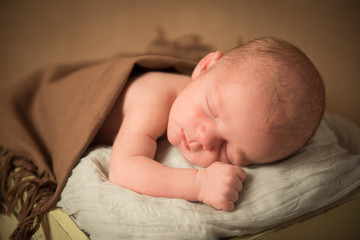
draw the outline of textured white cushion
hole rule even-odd
[[[235,210],[231,212],[220,211],[200,203],[192,203],[179,199],[155,198],[138,194],[108,182],[108,174],[110,147],[101,147],[91,150],[88,155],[83,158],[73,171],[62,194],[58,205],[74,218],[78,225],[94,239],[150,238],[157,239],[169,238],[174,239],[214,239],[227,236],[238,236],[257,232],[290,220],[331,203],[360,186],[360,129],[355,125],[338,117],[326,115],[312,140],[294,156],[284,161],[266,165],[253,166],[245,168],[248,175]],[[157,159],[166,165],[174,167],[194,167],[185,161],[178,150],[164,142],[160,142]]]

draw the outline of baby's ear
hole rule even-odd
[[[212,52],[203,57],[196,66],[192,74],[192,79],[194,79],[200,75],[200,74],[208,69],[219,59],[223,56],[223,53],[220,51],[215,51],[217,52]]]

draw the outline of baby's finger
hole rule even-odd
[[[223,205],[222,210],[227,211],[232,211],[234,209],[235,205],[233,201],[229,201],[227,202]]]
[[[245,181],[247,173],[246,175],[246,173],[244,169],[240,167],[237,167],[236,172],[237,176],[239,177],[242,182]]]
[[[230,202],[231,200],[234,204],[239,198],[239,191],[235,190],[237,191],[233,191],[229,194],[228,198]]]
[[[243,188],[243,184],[241,180],[239,178],[234,184],[234,189],[238,192],[240,192]]]

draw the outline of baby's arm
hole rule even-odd
[[[119,131],[114,142],[110,162],[109,179],[112,182],[139,193],[157,197],[163,197],[182,198],[191,201],[197,201],[196,191],[196,177],[197,171],[193,169],[175,169],[167,167],[154,160],[157,147],[156,139],[165,132],[167,121],[167,117],[165,117],[168,111],[166,106],[161,102],[154,103],[152,99],[140,103],[134,102],[138,99],[131,99],[131,104],[124,102],[130,108],[125,108],[125,114]],[[153,106],[145,106],[150,102],[157,105],[155,110]]]
[[[232,210],[238,198],[238,193],[242,188],[242,182],[245,177],[245,173],[240,167],[219,163],[215,163],[204,170],[188,169],[177,169],[167,167],[154,160],[157,145],[156,140],[164,134],[166,130],[169,112],[176,95],[177,85],[183,81],[178,75],[171,75],[163,73],[146,73],[139,77],[128,86],[122,99],[116,103],[114,109],[121,110],[121,115],[111,113],[112,119],[109,123],[116,123],[122,119],[121,127],[113,144],[110,162],[109,177],[110,181],[133,191],[155,197],[181,198],[190,201],[200,201],[219,209]]]
[[[141,128],[132,128],[134,121],[127,121],[124,119],[122,126],[113,146],[109,176],[110,181],[126,188],[142,194],[157,197],[179,198],[191,201],[200,201],[219,209],[230,211],[234,209],[234,204],[238,199],[238,193],[242,188],[242,182],[245,177],[245,173],[240,167],[218,162],[213,164],[207,168],[202,170],[190,169],[179,169],[166,167],[153,159],[156,151],[156,139],[143,132]]]

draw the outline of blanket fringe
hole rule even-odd
[[[40,226],[43,216],[53,205],[53,198],[56,187],[56,183],[47,177],[37,175],[37,168],[28,157],[14,154],[10,151],[5,149],[0,146],[0,184],[1,188],[0,193],[2,199],[6,205],[6,209],[2,207],[0,212],[8,214],[13,213],[14,211],[18,212],[19,222],[16,228],[9,238],[12,239],[30,239],[33,234],[37,231]]]

